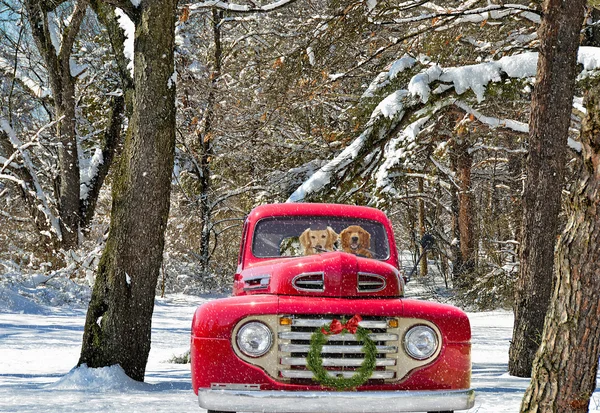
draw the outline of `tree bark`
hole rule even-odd
[[[455,257],[460,254],[460,259],[455,261],[453,275],[455,279],[461,287],[465,287],[469,284],[466,276],[475,268],[475,239],[473,225],[473,204],[471,190],[471,179],[472,157],[468,150],[469,146],[468,142],[456,136],[450,153],[452,168],[455,173],[458,187],[453,201],[454,225],[455,237],[458,237],[459,243],[453,247]]]
[[[211,186],[211,160],[214,154],[213,145],[214,137],[213,124],[215,120],[215,108],[217,88],[217,83],[221,73],[222,50],[221,35],[221,21],[223,17],[223,11],[212,8],[212,19],[214,46],[213,62],[214,66],[213,70],[210,76],[210,86],[207,99],[207,103],[200,129],[196,132],[198,139],[198,144],[201,152],[199,165],[200,169],[198,172],[200,184],[200,216],[202,224],[199,255],[200,257],[200,268],[204,274],[209,271],[210,252],[210,236],[212,221],[212,209],[210,196]]]
[[[600,162],[600,85],[596,85],[594,89],[587,92],[586,101],[587,113],[581,134],[583,159],[579,181],[573,185],[568,204],[568,223],[559,241],[555,263],[557,270],[557,283],[546,319],[542,342],[533,365],[532,380],[523,400],[521,412],[551,412],[580,413],[587,412],[591,396],[596,386],[596,377],[600,352]]]
[[[529,151],[526,163],[526,178],[523,202],[523,216],[520,256],[520,273],[516,287],[514,312],[515,316],[514,331],[509,353],[509,373],[516,376],[529,377],[535,353],[539,345],[545,316],[552,291],[554,247],[558,233],[558,219],[565,166],[566,146],[574,90],[576,69],[576,58],[585,5],[585,0],[562,1],[556,0],[545,0],[542,22],[539,31],[540,44],[537,79],[532,98],[530,120]]]
[[[48,22],[47,13],[60,5],[60,0],[54,3],[37,0],[27,0],[25,4],[30,25],[37,47],[44,60],[54,98],[55,112],[57,123],[59,172],[56,197],[58,202],[62,238],[59,244],[62,248],[70,249],[78,245],[80,217],[80,173],[75,124],[75,79],[72,75],[70,65],[73,45],[86,12],[90,0],[79,0],[75,5],[70,24],[61,37],[60,51],[56,49],[52,42]]]
[[[80,214],[81,220],[80,227],[86,231],[94,216],[95,209],[101,188],[109,171],[121,140],[121,127],[122,129],[125,100],[122,96],[116,96],[111,99],[111,107],[109,115],[109,122],[104,133],[102,152],[103,163],[98,168],[98,172],[89,183],[89,189],[87,199],[82,201]]]
[[[79,365],[86,364],[92,368],[119,364],[130,378],[143,381],[150,346],[151,328],[155,291],[162,259],[165,231],[169,209],[170,187],[174,156],[175,132],[174,39],[177,0],[145,0],[139,4],[134,17],[136,29],[134,45],[135,91],[133,113],[116,181],[113,185],[113,203],[109,236],[98,270],[86,321]]]
[[[419,229],[421,240],[425,234],[425,211],[424,200],[422,197],[424,193],[424,185],[423,178],[418,178],[418,189],[421,196],[418,200]],[[420,264],[420,276],[424,277],[428,275],[427,251],[421,246],[419,247],[422,258]]]

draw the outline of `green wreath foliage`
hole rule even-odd
[[[307,357],[307,367],[314,373],[314,380],[324,386],[334,388],[337,390],[344,390],[353,389],[363,384],[371,377],[376,365],[376,359],[377,349],[375,343],[370,339],[369,335],[370,331],[358,326],[356,333],[356,337],[363,343],[362,352],[366,355],[360,367],[352,377],[348,378],[331,376],[326,369],[322,366],[323,361],[321,356],[323,345],[327,344],[328,338],[322,331],[321,327],[317,328],[311,336],[310,347]],[[331,326],[327,325],[322,328],[328,332]],[[340,334],[348,333],[345,328]]]

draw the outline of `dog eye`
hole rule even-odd
[[[321,238],[326,238],[326,236],[325,235],[321,235]]]

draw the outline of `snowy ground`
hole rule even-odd
[[[189,330],[193,312],[197,305],[209,299],[182,295],[173,295],[163,299],[157,299],[153,322],[152,346],[145,383],[134,382],[126,378],[118,368],[71,370],[78,358],[82,338],[85,310],[74,297],[71,305],[56,307],[50,303],[66,299],[43,291],[50,288],[0,284],[0,412],[202,412],[191,389],[189,365],[174,364],[168,361],[174,356],[180,356],[188,349]],[[512,330],[512,313],[505,311],[469,313],[473,332],[473,376],[472,385],[476,390],[476,405],[470,412],[518,412],[520,401],[529,380],[511,377],[507,375],[508,348]],[[600,412],[600,392],[595,392],[589,411]]]

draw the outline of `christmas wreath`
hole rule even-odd
[[[342,390],[353,389],[363,384],[371,377],[376,365],[376,357],[377,351],[376,346],[369,336],[370,331],[357,325],[362,319],[358,314],[351,318],[346,324],[335,319],[328,325],[316,329],[311,336],[310,346],[307,358],[307,367],[314,373],[314,380],[324,386]],[[364,359],[361,365],[353,376],[348,378],[342,377],[335,377],[329,374],[327,370],[322,366],[323,361],[321,355],[323,346],[327,343],[329,335],[343,334],[348,333],[355,334],[359,342],[363,343],[362,351],[365,355]]]

